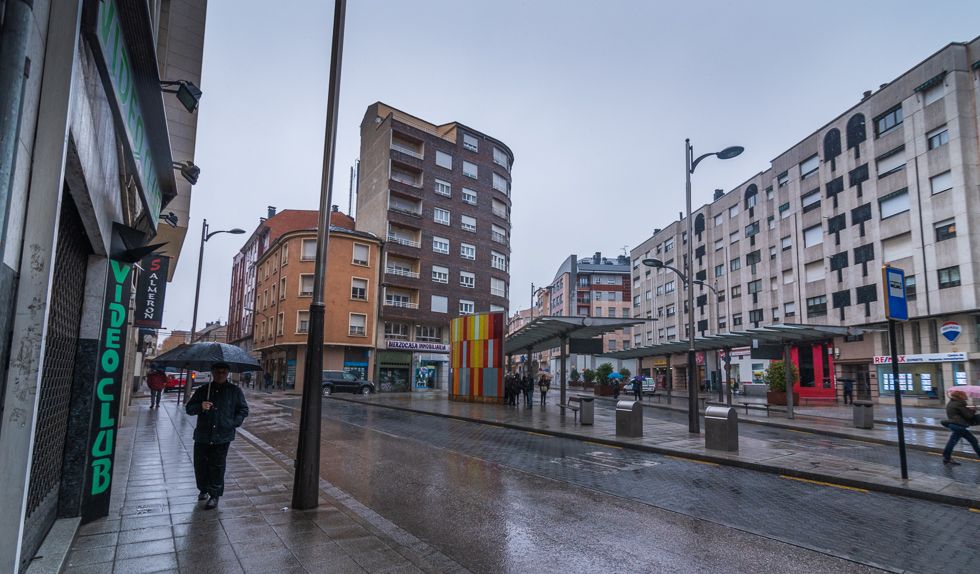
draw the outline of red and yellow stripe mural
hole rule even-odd
[[[503,351],[504,335],[504,314],[497,312],[464,316],[452,320],[450,325],[451,363],[452,372],[451,379],[450,400],[481,402],[503,402],[504,355]]]

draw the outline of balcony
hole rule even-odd
[[[385,270],[386,274],[412,278],[418,279],[420,275],[418,272],[402,267],[398,266],[388,265]]]
[[[491,288],[491,295],[502,297],[506,297],[506,289],[496,288]]]
[[[399,152],[418,159],[423,159],[423,143],[404,137],[399,134],[393,134],[390,148]]]
[[[415,248],[419,248],[421,244],[419,241],[414,240],[389,233],[387,240],[392,243]]]
[[[389,210],[415,217],[421,217],[422,213],[421,203],[413,202],[391,196],[389,198]]]
[[[400,165],[392,162],[390,173],[390,180],[415,188],[422,188],[422,173],[408,166]]]
[[[418,309],[418,303],[399,299],[386,298],[384,302],[385,306],[401,308],[410,309]]]
[[[507,239],[506,235],[498,232],[492,232],[491,237],[494,242],[505,244],[507,243]]]

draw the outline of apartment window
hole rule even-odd
[[[801,197],[802,211],[805,213],[819,208],[821,199],[820,190],[816,189]]]
[[[463,147],[468,150],[472,151],[477,152],[479,148],[479,144],[478,139],[474,136],[467,134],[463,134]]]
[[[437,253],[445,254],[449,254],[450,250],[450,242],[448,239],[440,237],[433,237],[433,251]]]
[[[804,237],[804,247],[810,247],[822,243],[823,239],[823,233],[821,224],[805,229],[803,233]]]
[[[430,302],[432,312],[444,313],[448,313],[448,298],[444,296],[432,295],[431,298],[431,304]]]
[[[887,195],[879,200],[880,219],[884,219],[910,210],[909,196],[906,188],[895,192]]]
[[[946,171],[930,178],[930,185],[932,194],[937,194],[952,189],[953,185],[951,173],[950,171]]]
[[[671,317],[676,315],[676,307],[674,304],[670,304],[665,307],[665,313],[667,317]]]
[[[791,236],[786,236],[781,238],[781,250],[785,251],[791,249],[792,245],[792,240]]]
[[[775,217],[773,216],[768,216],[767,219],[767,225],[769,230],[773,230],[776,229]]]
[[[674,238],[670,238],[664,241],[664,252],[666,252],[672,250],[674,246]]]
[[[745,227],[745,237],[751,237],[759,233],[760,229],[759,222],[754,222],[749,225]]]
[[[367,317],[363,314],[351,313],[349,316],[349,336],[366,336],[366,327]]]
[[[719,238],[714,241],[714,245],[715,251],[717,251],[723,249],[724,245],[724,240],[723,238]]]
[[[909,301],[914,301],[916,298],[916,291],[917,281],[915,275],[907,275],[905,279],[906,295],[906,299]]]
[[[761,253],[760,249],[755,251],[751,252],[746,255],[746,265],[751,266],[755,265],[761,262]]]
[[[732,317],[732,325],[738,327],[736,326],[740,326],[743,324],[742,317],[742,313],[735,313]]]
[[[438,283],[448,284],[449,273],[449,269],[447,267],[432,265],[431,277],[432,281]]]
[[[509,170],[509,158],[505,151],[495,147],[493,151],[493,162]]]
[[[942,289],[960,286],[960,274],[958,265],[941,269],[938,270],[939,288]]]
[[[724,221],[724,214],[722,213],[723,214],[719,214],[714,217],[714,224],[715,226],[719,226],[723,225]]]
[[[351,298],[358,300],[367,300],[368,281],[366,279],[354,278],[353,277],[351,287]]]
[[[740,284],[735,286],[731,287],[731,298],[733,299],[742,297],[741,296],[741,288]]]
[[[640,305],[641,300],[641,296],[639,295],[635,295],[633,299],[633,306],[635,307],[639,307]]]
[[[821,296],[812,297],[806,299],[808,317],[817,317],[826,315],[827,307],[827,299],[826,295],[819,295]]]
[[[788,172],[785,171],[777,175],[777,187],[782,187],[788,185]]]
[[[462,201],[467,204],[476,205],[477,203],[477,192],[466,188],[462,188]]]
[[[491,266],[496,269],[504,271],[507,271],[507,260],[506,256],[500,253],[491,250]]]
[[[434,179],[434,190],[436,194],[442,195],[447,197],[451,197],[451,183],[438,179]]]
[[[664,286],[664,292],[667,293],[671,293],[675,291],[675,282],[673,281],[668,281]]]
[[[313,274],[301,274],[300,277],[300,283],[299,296],[307,297],[308,296],[312,296],[313,292],[314,277]]]
[[[792,269],[787,269],[782,272],[783,282],[784,285],[790,284],[794,283],[794,275]]]
[[[777,277],[770,277],[770,290],[773,291],[777,291],[778,289],[778,281]]]
[[[955,219],[948,219],[935,224],[935,228],[936,240],[937,242],[951,239],[956,237],[956,232]]]
[[[714,267],[714,276],[716,277],[720,277],[724,275],[724,266],[723,264],[719,264]]]
[[[355,243],[353,246],[353,254],[352,263],[357,265],[368,266],[370,247],[367,245]]]
[[[874,120],[875,126],[876,138],[884,134],[902,124],[903,118],[901,103],[899,105],[880,115]]]
[[[466,161],[463,161],[463,174],[468,177],[478,179],[478,168],[477,164]]]
[[[289,245],[288,243],[284,243],[281,250],[280,255],[280,265],[282,266],[288,264],[288,249]]]
[[[492,295],[502,297],[506,297],[506,282],[502,279],[491,277],[490,285],[491,285],[490,291]]]
[[[774,191],[772,186],[768,186],[765,191],[767,200],[772,200],[774,197]]]
[[[409,328],[407,324],[403,323],[385,322],[384,325],[384,334],[386,339],[403,340],[407,340],[408,336]]]
[[[453,158],[451,154],[436,150],[436,165],[451,170],[453,167]]]
[[[747,284],[748,294],[756,294],[762,291],[762,283],[761,279],[752,281]]]
[[[505,229],[496,225],[491,224],[491,237],[493,241],[500,243],[507,243],[507,233]]]
[[[903,145],[895,150],[884,155],[876,159],[877,177],[882,178],[896,172],[904,168],[906,163]]]
[[[305,311],[297,311],[296,333],[300,334],[304,333],[308,333],[309,327],[309,310]]]
[[[730,243],[733,244],[739,241],[740,237],[740,233],[737,231],[733,231],[730,235]]]
[[[783,307],[784,311],[784,317],[790,317],[794,316],[796,311],[796,307],[795,302],[786,302]]]
[[[441,327],[428,326],[424,325],[417,325],[415,331],[415,337],[417,341],[428,342],[442,342]]]
[[[433,215],[434,213],[434,222],[444,225],[450,225],[451,215],[450,211],[440,208],[434,208]]]
[[[612,307],[608,307],[608,317],[616,317],[616,308]],[[623,316],[626,316],[625,312]]]
[[[492,213],[496,216],[500,217],[504,219],[508,219],[508,210],[506,204],[493,198],[492,203]]]
[[[943,98],[946,93],[946,87],[941,75],[927,83],[932,83],[932,81],[936,81],[936,83],[925,90],[923,97],[924,99],[924,107]]]
[[[460,286],[467,288],[475,288],[475,274],[470,272],[460,271],[459,274]]]
[[[608,349],[611,353],[617,350],[617,341],[613,339],[612,339],[608,341]]]
[[[284,313],[279,313],[277,316],[276,335],[283,335],[284,329]]]
[[[466,315],[473,314],[475,310],[475,305],[473,301],[465,300],[460,300],[458,308],[460,315]]]
[[[820,160],[818,154],[814,154],[801,163],[800,164],[801,179],[804,179],[818,171]]]
[[[735,258],[730,260],[730,269],[731,271],[735,271],[741,268],[741,262],[740,258]]]
[[[736,204],[732,206],[728,209],[728,211],[729,217],[732,218],[736,217],[739,213],[739,206],[740,205]]]
[[[804,275],[806,282],[810,283],[811,282],[824,280],[826,276],[826,271],[824,265],[823,260],[818,260],[805,265],[804,270]]]
[[[509,186],[507,180],[502,176],[494,172],[492,175],[492,187],[497,190],[509,195]]]
[[[470,216],[462,215],[460,224],[461,228],[465,231],[472,232],[476,232],[476,219]]]
[[[476,247],[470,244],[460,243],[460,256],[465,259],[475,260],[476,256]]]
[[[764,314],[763,310],[750,310],[749,315],[749,321],[754,324],[762,322],[764,319]]]
[[[791,216],[790,207],[790,202],[785,203],[780,205],[778,209],[780,214],[780,219],[785,219]]]
[[[315,259],[317,240],[315,239],[303,239],[301,246],[301,261],[310,261]]]
[[[926,134],[928,145],[928,149],[931,150],[938,148],[949,143],[948,129],[945,125],[941,127],[931,131]]]
[[[280,282],[280,299],[284,300],[286,297],[286,285],[287,277],[281,277]],[[273,301],[275,298],[275,293],[273,290]]]

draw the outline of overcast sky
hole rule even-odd
[[[513,151],[511,310],[529,306],[531,284],[548,284],[567,255],[622,254],[677,217],[684,208],[684,138],[691,137],[696,154],[741,144],[747,151],[731,161],[705,161],[694,179],[694,206],[709,202],[714,188],[731,189],[768,167],[769,161],[859,101],[863,91],[892,80],[950,42],[965,42],[980,34],[980,3],[974,0],[882,1],[827,0],[808,4],[780,1],[725,2],[581,1],[352,0],[348,2],[333,201],[347,212],[349,169],[359,154],[359,123],[367,105],[379,100],[436,124],[458,121],[505,142]],[[327,0],[293,0],[271,4],[256,0],[209,0],[196,159],[203,172],[192,196],[190,228],[166,304],[163,325],[168,329],[190,328],[201,219],[206,216],[213,230],[241,227],[251,232],[270,204],[282,209],[316,209],[319,195],[333,3]],[[217,235],[206,247],[198,325],[227,318],[231,261],[246,236]]]

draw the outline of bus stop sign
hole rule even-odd
[[[904,270],[886,265],[882,269],[884,290],[885,314],[888,319],[903,321],[908,321],[908,309],[905,286],[905,279]]]

